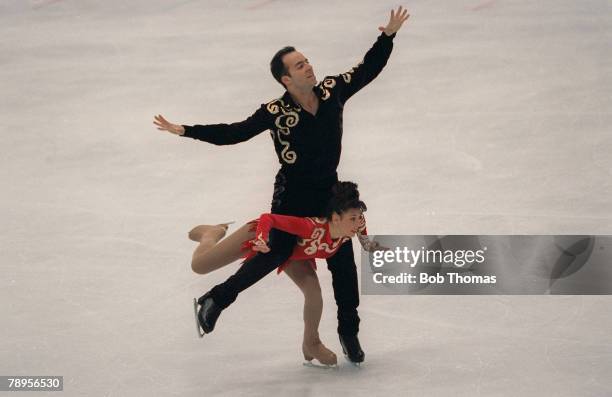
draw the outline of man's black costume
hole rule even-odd
[[[382,71],[391,53],[395,34],[388,36],[382,32],[361,63],[347,72],[337,76],[329,76],[313,88],[319,99],[318,111],[314,116],[294,102],[288,91],[280,98],[263,105],[250,117],[240,123],[186,126],[184,136],[219,145],[228,145],[245,141],[266,130],[270,130],[281,167],[276,176],[271,209],[271,213],[298,216],[321,216],[331,196],[331,188],[338,180],[336,170],[339,163],[341,152],[343,109],[345,102],[354,94],[370,82]],[[224,309],[232,303],[240,292],[249,287],[282,264],[289,258],[296,243],[296,236],[274,229],[270,234],[270,253],[259,254],[244,263],[236,273],[223,283],[216,286],[206,295],[200,299],[200,305],[209,297],[219,309]],[[342,338],[353,337],[355,341],[360,321],[357,312],[359,301],[357,273],[351,241],[347,241],[333,257],[327,259],[328,268],[331,272],[335,299],[338,307],[338,332]],[[204,306],[210,307],[213,302],[209,302]],[[211,325],[216,321],[217,312]]]

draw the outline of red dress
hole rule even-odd
[[[316,270],[315,258],[325,259],[334,255],[342,244],[350,239],[350,237],[344,237],[337,239],[332,239],[330,233],[328,220],[324,218],[308,217],[298,217],[265,213],[261,215],[259,219],[250,222],[252,226],[250,230],[255,230],[256,239],[245,241],[242,246],[248,252],[245,256],[246,261],[258,253],[252,249],[257,240],[267,243],[270,230],[273,228],[298,236],[297,243],[289,259],[279,267],[277,272],[280,273],[286,266],[290,260],[309,260],[312,267]],[[365,220],[362,216],[362,221],[357,232],[365,237],[367,234]]]

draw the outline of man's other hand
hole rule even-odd
[[[167,131],[177,135],[182,135],[186,132],[182,125],[173,124],[169,122],[161,115],[157,115],[153,117],[155,118],[154,125],[158,126],[158,130]]]

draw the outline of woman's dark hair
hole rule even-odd
[[[327,219],[331,219],[333,213],[340,214],[350,209],[360,209],[362,212],[367,210],[365,203],[359,199],[359,192],[357,189],[358,185],[353,182],[346,181],[344,182],[337,182],[332,188],[332,196],[328,204],[324,215]]]
[[[290,46],[286,46],[278,51],[273,57],[270,63],[270,69],[273,76],[279,83],[285,87],[281,80],[282,76],[288,75],[288,71],[285,65],[282,60],[285,55],[290,53],[296,51],[294,47]]]

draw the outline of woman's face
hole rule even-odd
[[[340,215],[334,213],[333,220],[338,228],[341,232],[343,236],[351,237],[355,236],[363,222],[363,212],[359,209],[350,209],[340,214]]]

